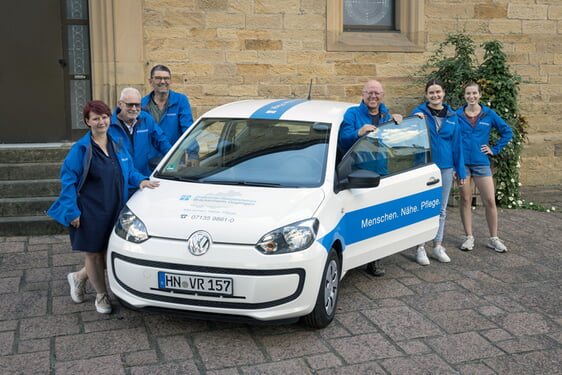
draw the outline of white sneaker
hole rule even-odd
[[[440,245],[433,248],[431,254],[432,257],[440,261],[441,262],[450,262],[450,258],[448,256],[445,251],[445,248]]]
[[[109,297],[107,293],[103,293],[101,294],[97,294],[95,302],[96,311],[103,314],[107,314],[111,313],[112,309],[111,303],[109,299]]]
[[[430,262],[427,256],[424,246],[422,245],[423,246],[418,246],[416,249],[416,259],[417,263],[424,266],[430,264]]]
[[[67,280],[69,284],[70,288],[70,295],[72,299],[75,303],[82,303],[85,298],[85,294],[86,280],[79,280],[75,278],[75,273],[69,273],[67,276]]]
[[[494,249],[496,252],[500,253],[507,252],[507,248],[506,247],[501,240],[497,237],[490,237],[487,247]]]
[[[466,236],[463,242],[460,247],[461,251],[462,250],[468,251],[473,250],[474,246],[474,237],[472,236]]]

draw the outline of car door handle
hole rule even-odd
[[[440,179],[433,177],[425,184],[428,186],[430,186],[436,184],[440,182]]]

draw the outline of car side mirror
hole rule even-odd
[[[338,184],[336,188],[336,192],[347,189],[364,188],[371,188],[378,187],[380,183],[380,175],[372,171],[359,169],[361,170],[356,170],[347,175],[347,178],[342,181]]]

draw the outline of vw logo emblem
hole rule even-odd
[[[199,256],[205,254],[209,249],[212,243],[211,237],[209,233],[201,230],[193,233],[188,239],[187,246],[189,251],[192,255]]]

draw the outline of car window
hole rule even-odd
[[[247,185],[282,186],[301,187],[319,186],[324,182],[330,130],[330,124],[321,123],[255,119],[205,119],[200,121],[168,158],[158,173],[158,177],[210,183],[225,183]]]
[[[398,125],[392,121],[379,125],[376,131],[369,133],[357,141],[344,156],[338,167],[338,175],[343,178],[350,173],[358,169],[368,170],[378,173],[382,177],[394,174],[429,163],[431,161],[430,146],[426,121],[414,116],[406,118]]]

